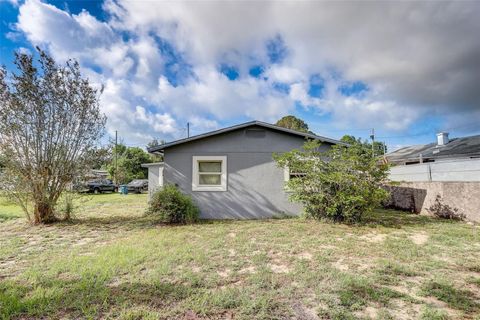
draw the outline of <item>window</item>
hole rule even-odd
[[[192,191],[227,191],[227,179],[226,175],[227,169],[227,156],[193,156],[193,164]]]
[[[285,167],[284,170],[284,181],[287,182],[292,179],[301,178],[307,175],[305,174],[307,173],[297,172],[291,172],[289,168],[287,167]]]
[[[306,175],[305,173],[297,172],[291,172],[289,168],[290,167],[285,167],[284,170],[284,183],[285,181],[284,190],[287,192],[291,192],[292,190],[285,184],[292,179],[300,179]]]

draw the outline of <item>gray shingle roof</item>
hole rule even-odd
[[[170,142],[157,146],[148,149],[149,153],[155,152],[162,151],[167,148],[184,143],[197,140],[216,135],[252,126],[259,126],[279,131],[288,133],[294,135],[302,136],[308,138],[314,139],[333,144],[349,145],[341,141],[309,133],[301,132],[285,128],[267,123],[260,121],[252,121],[232,126],[217,130],[194,136]]]
[[[389,162],[398,163],[418,160],[421,156],[424,161],[428,159],[461,158],[476,157],[480,156],[480,135],[475,135],[475,136],[456,138],[451,139],[445,146],[439,146],[435,143],[420,145],[408,146],[387,154],[386,157]]]

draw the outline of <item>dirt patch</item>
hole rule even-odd
[[[107,287],[113,288],[117,288],[118,287],[123,283],[125,282],[120,279],[121,278],[115,277],[114,279],[107,284]]]
[[[344,261],[343,259],[339,259],[339,260],[333,263],[332,262],[332,266],[341,271],[347,271],[349,268],[349,266],[342,261]]]
[[[408,304],[404,301],[399,299],[393,299],[390,301],[392,305],[389,309],[389,312],[391,316],[395,319],[403,320],[414,319],[418,319],[421,311],[421,305],[417,304]]]
[[[378,234],[374,233],[376,234],[367,234],[359,237],[359,238],[368,242],[375,243],[380,243],[384,241],[386,239],[387,235],[385,234]]]
[[[320,319],[314,309],[310,308],[299,302],[297,302],[292,306],[293,314],[293,319],[304,320],[315,320]]]
[[[354,312],[354,314],[356,318],[367,319],[377,319],[378,317],[379,312],[378,308],[371,306],[367,306],[365,309]]]
[[[217,271],[217,273],[220,277],[225,278],[227,278],[229,275],[231,271],[229,270],[231,269],[227,269],[223,270]]]
[[[288,273],[290,270],[287,265],[281,264],[269,264],[269,268],[275,273]]]
[[[368,306],[364,311],[365,315],[370,318],[373,319],[377,318],[378,313],[378,309],[374,307],[370,306]]]
[[[201,268],[197,266],[193,266],[192,269],[193,272],[198,273],[201,271]]]
[[[296,256],[300,259],[305,260],[312,260],[313,256],[311,253],[307,252],[303,252],[299,254]]]
[[[96,240],[95,238],[84,238],[77,241],[78,242],[71,244],[74,246],[80,246],[88,244]]]
[[[364,271],[371,270],[374,268],[374,264],[371,263],[371,261],[366,262],[368,261],[358,260],[360,261],[356,261],[355,266],[356,270],[363,272]]]
[[[181,319],[186,320],[195,320],[208,319],[203,317],[202,317],[198,315],[193,311],[192,310],[188,310]],[[228,319],[232,319],[230,318],[225,318]]]
[[[82,278],[78,275],[73,274],[69,273],[62,273],[58,275],[57,274],[57,279],[65,281],[80,281],[81,279]]]
[[[417,233],[410,236],[409,237],[410,240],[417,245],[423,245],[428,241],[429,237],[427,234],[419,233]]]
[[[322,245],[318,247],[321,249],[330,250],[336,249],[338,247],[331,245]],[[340,241],[344,239],[340,238]]]
[[[255,268],[254,266],[251,266],[243,268],[237,272],[240,274],[254,273],[255,272]]]

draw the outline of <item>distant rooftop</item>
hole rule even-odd
[[[425,162],[443,159],[474,158],[480,157],[480,135],[466,137],[454,138],[443,145],[438,145],[438,143],[433,143],[422,145],[417,145],[405,147],[390,153],[386,154],[387,160],[392,163],[404,164],[409,163],[419,162],[420,159]]]

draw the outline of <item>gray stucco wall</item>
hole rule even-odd
[[[201,211],[201,217],[207,219],[244,219],[265,218],[283,215],[299,215],[302,210],[301,206],[290,202],[284,188],[284,176],[283,169],[277,167],[272,158],[273,152],[285,152],[295,148],[300,148],[305,142],[304,138],[259,127],[251,127],[179,145],[166,149],[164,155],[164,184],[176,184],[184,192],[191,195]],[[227,156],[227,191],[192,191],[192,156]],[[329,144],[323,144],[322,149],[329,149]],[[264,130],[264,137],[260,131],[251,131],[251,129]]]

